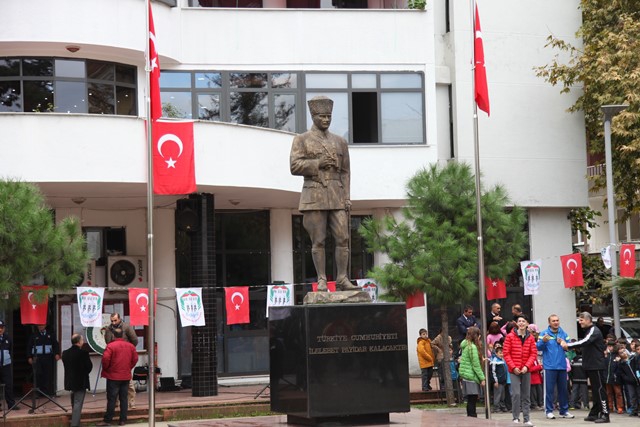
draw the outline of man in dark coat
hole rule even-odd
[[[30,336],[27,347],[28,363],[34,366],[36,379],[36,386],[45,394],[51,397],[55,396],[56,391],[53,384],[53,374],[56,369],[55,362],[60,360],[60,355],[59,344],[54,334],[47,331],[45,324],[37,325],[37,331]]]
[[[64,366],[64,389],[71,391],[71,398],[72,412],[71,427],[80,427],[80,422],[82,409],[85,396],[86,390],[90,388],[89,375],[92,369],[92,363],[88,352],[82,349],[84,342],[82,335],[76,333],[72,335],[71,340],[72,346],[62,353],[62,359]]]
[[[466,305],[464,309],[463,313],[456,321],[457,328],[459,335],[459,341],[461,341],[466,337],[468,328],[473,327],[480,327],[473,313],[473,307],[470,305]]]
[[[487,330],[493,321],[494,322],[498,323],[498,327],[501,328],[505,325],[506,321],[501,315],[501,305],[498,303],[492,303],[491,310],[488,316],[487,325]]]
[[[609,410],[605,388],[605,371],[606,367],[604,354],[605,344],[601,331],[592,321],[591,313],[583,312],[579,316],[579,322],[581,327],[585,332],[584,338],[578,341],[562,344],[565,351],[570,348],[578,347],[582,347],[583,362],[582,366],[588,377],[591,386],[593,405],[585,421],[592,421],[596,423],[610,423]]]
[[[11,409],[16,410],[20,409],[18,406],[14,407],[15,403],[13,392],[13,371],[12,360],[13,352],[11,339],[6,332],[5,322],[0,320],[0,382],[5,385],[5,398],[7,405],[7,409]]]

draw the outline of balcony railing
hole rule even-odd
[[[587,177],[590,177],[602,175],[605,173],[605,165],[606,164],[602,163],[600,164],[589,166],[587,168]]]

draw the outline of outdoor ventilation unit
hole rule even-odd
[[[108,258],[107,269],[108,287],[111,289],[124,289],[148,286],[147,279],[147,263],[146,256],[112,256]]]
[[[82,281],[79,286],[88,287],[98,286],[97,282],[96,269],[96,261],[92,259],[86,265]]]

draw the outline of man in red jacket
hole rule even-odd
[[[102,362],[102,377],[107,378],[107,407],[103,422],[95,425],[102,426],[110,426],[113,418],[115,410],[116,398],[119,398],[120,406],[119,426],[126,425],[128,405],[127,399],[128,391],[128,386],[131,379],[131,372],[137,363],[138,359],[136,348],[130,343],[123,339],[123,329],[117,328],[113,330],[114,339],[107,346],[103,355]]]

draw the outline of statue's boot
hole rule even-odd
[[[316,270],[318,287],[317,285],[317,292],[328,292],[327,281],[325,269],[326,269],[325,258],[325,252],[324,248],[320,249],[312,249],[312,258]]]
[[[336,290],[346,291],[349,290],[359,290],[360,288],[352,284],[349,280],[347,274],[347,270],[349,259],[350,253],[348,247],[336,247],[335,250],[336,267],[337,271],[336,286]]]

